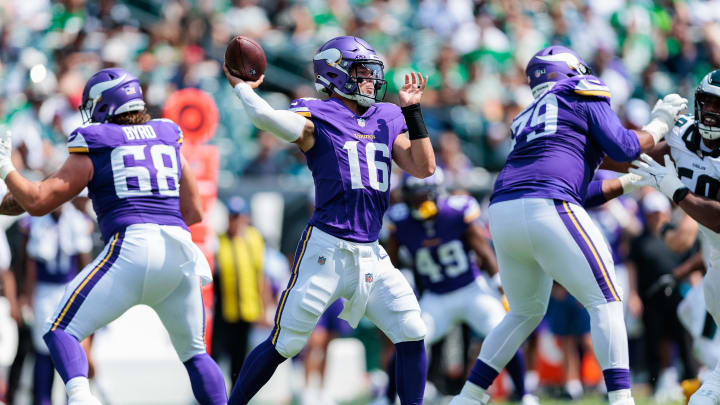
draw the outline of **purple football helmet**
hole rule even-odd
[[[432,175],[426,178],[421,179],[405,174],[402,183],[402,192],[403,198],[410,211],[411,215],[418,220],[425,220],[434,216],[437,212],[437,207],[436,202],[438,197],[445,194],[443,170],[438,167]]]
[[[140,111],[146,109],[138,79],[133,75],[121,68],[110,68],[99,71],[88,80],[83,91],[82,102],[80,109],[84,123],[92,122],[103,123],[114,116],[120,114],[132,111]]]
[[[383,100],[386,89],[386,83],[383,70],[384,65],[372,47],[365,40],[351,36],[340,36],[332,39],[324,44],[313,58],[313,64],[315,76],[315,86],[318,91],[329,95],[335,93],[345,98],[357,101],[359,105],[366,107]],[[364,94],[357,84],[364,80],[373,80],[374,90],[372,94]]]
[[[554,45],[545,48],[536,53],[529,62],[526,68],[526,73],[534,98],[538,97],[553,86],[555,82],[570,77],[581,75],[592,74],[590,67],[584,62],[580,56],[570,49],[562,46]]]

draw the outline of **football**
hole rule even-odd
[[[264,51],[258,42],[250,38],[243,36],[237,36],[231,40],[226,49],[225,56],[225,63],[232,74],[244,80],[251,81],[257,80],[265,72],[266,66],[266,57]]]

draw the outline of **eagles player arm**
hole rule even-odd
[[[181,155],[181,163],[182,171],[180,183],[180,210],[186,225],[189,226],[202,221],[202,207],[200,197],[196,180],[190,166],[184,156]]]
[[[246,82],[230,73],[227,67],[224,63],[223,68],[228,80],[254,125],[259,129],[272,133],[282,140],[296,144],[305,152],[312,148],[314,144],[314,125],[312,121],[289,110],[275,110],[253,90],[258,87],[264,79],[264,75],[254,82]]]
[[[91,180],[93,175],[93,163],[87,155],[78,153],[71,153],[60,169],[49,177],[39,182],[31,182],[14,169],[5,176],[5,182],[12,196],[5,198],[0,206],[0,214],[9,215],[18,215],[20,208],[34,216],[46,215],[81,192]],[[0,151],[0,160],[4,158],[2,151]]]
[[[498,274],[498,267],[496,258],[493,250],[484,235],[481,227],[476,222],[472,222],[469,226],[465,233],[465,240],[473,251],[474,251],[479,261],[478,265],[492,277]]]
[[[675,165],[669,154],[664,156],[664,166],[655,161],[652,157],[642,154],[639,160],[632,162],[637,168],[631,168],[630,172],[637,174],[647,179],[653,186],[675,202],[690,216],[699,223],[716,233],[720,233],[720,190],[712,199],[701,196],[690,191],[678,177]]]

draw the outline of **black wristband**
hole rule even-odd
[[[429,137],[429,135],[422,116],[420,105],[419,103],[411,105],[404,107],[400,107],[408,129],[409,140],[413,140],[420,139]]]
[[[678,204],[685,198],[690,191],[690,189],[686,187],[682,187],[684,188],[677,189],[674,193],[672,198],[675,203]]]

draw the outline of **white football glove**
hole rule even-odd
[[[645,186],[653,186],[653,180],[646,178],[636,174],[631,173],[627,173],[617,178],[621,184],[623,190],[623,194],[631,193]]]
[[[630,168],[629,171],[642,177],[650,181],[650,185],[660,191],[671,199],[677,190],[686,187],[677,176],[676,168],[669,155],[664,155],[665,166],[659,164],[647,154],[641,154],[641,160],[636,160],[631,163],[638,168]]]
[[[0,134],[0,178],[5,179],[8,174],[15,170],[15,169],[11,161],[12,147],[12,138],[11,131],[7,130]]]
[[[656,104],[653,108],[650,115],[650,122],[641,129],[651,134],[657,144],[674,125],[681,111],[687,107],[687,99],[683,98],[677,94],[673,93],[665,96],[662,100],[658,100]]]

